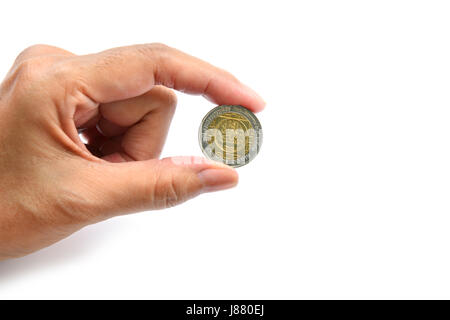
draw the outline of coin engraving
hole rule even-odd
[[[224,163],[233,167],[240,167],[250,162],[258,154],[262,141],[262,128],[256,116],[249,110],[241,106],[222,105],[211,110],[203,119],[199,131],[199,140],[201,148],[204,154],[210,159]]]

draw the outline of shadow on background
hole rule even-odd
[[[99,248],[104,240],[113,233],[113,229],[118,228],[113,224],[104,223],[99,225],[89,226],[73,234],[67,238],[51,246],[29,255],[21,258],[13,259],[0,262],[0,285],[12,281],[17,278],[25,276],[33,271],[40,270],[70,263],[72,261],[84,256],[88,256],[92,250]]]

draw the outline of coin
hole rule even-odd
[[[201,123],[199,130],[199,141],[202,151],[206,157],[212,160],[224,163],[233,167],[239,167],[247,164],[256,157],[260,149],[262,142],[262,128],[260,123],[254,114],[243,106],[235,105],[222,105],[216,107],[206,114]]]

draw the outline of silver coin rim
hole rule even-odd
[[[243,115],[250,120],[253,120],[254,123],[256,123],[255,130],[259,130],[259,135],[258,139],[259,143],[257,146],[257,152],[252,156],[254,157],[249,157],[248,162],[241,164],[237,164],[221,162],[235,168],[241,167],[251,162],[256,156],[260,151],[263,140],[263,134],[262,127],[259,120],[253,112],[244,107],[240,105],[219,105],[210,110],[203,118],[200,124],[198,134],[198,138],[199,144],[203,154],[209,159],[211,159],[209,154],[208,156],[203,147],[203,128],[206,121],[216,110],[221,109],[225,109],[224,107],[231,108],[227,111],[223,110],[223,113],[227,112],[231,112],[235,110],[238,113]]]

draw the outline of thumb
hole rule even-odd
[[[95,211],[94,215],[99,215],[100,220],[116,215],[147,210],[167,208],[181,203],[202,193],[216,191],[230,188],[236,185],[238,181],[238,174],[234,169],[228,166],[199,157],[173,157],[160,160],[156,159],[141,161],[118,163],[102,163],[91,176],[95,181],[96,191],[92,195],[92,188],[89,188],[91,192],[91,207]]]

